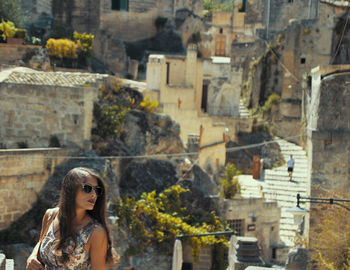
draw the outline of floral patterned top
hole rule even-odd
[[[51,223],[49,228],[44,238],[43,239],[39,250],[42,261],[45,265],[45,270],[57,270],[61,269],[78,270],[90,270],[90,257],[88,253],[85,249],[86,244],[95,228],[99,226],[99,223],[96,221],[90,221],[86,226],[77,231],[76,246],[73,250],[74,244],[73,240],[71,240],[71,244],[66,247],[66,251],[71,254],[68,262],[64,264],[60,263],[59,257],[63,254],[59,251],[54,251],[53,247],[55,239],[53,228],[53,222]]]

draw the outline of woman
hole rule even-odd
[[[41,237],[27,261],[27,270],[55,269],[86,269],[97,270],[106,269],[106,263],[113,262],[112,247],[109,231],[106,222],[106,195],[104,182],[100,176],[95,172],[87,168],[79,167],[69,171],[63,180],[62,185],[59,204],[57,208],[47,210],[43,218],[42,224]]]

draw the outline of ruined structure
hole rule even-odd
[[[56,145],[75,146],[84,147],[84,141],[90,141],[92,122],[92,114],[93,104],[97,97],[99,81],[103,79],[106,75],[94,74],[67,73],[53,72],[39,72],[28,69],[19,69],[18,71],[14,70],[7,70],[2,72],[2,80],[0,84],[0,94],[3,98],[0,108],[0,121],[2,128],[0,131],[0,141],[4,148],[17,148],[21,144],[25,147],[46,147],[50,145],[50,140],[54,139],[57,140]]]

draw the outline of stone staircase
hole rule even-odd
[[[249,112],[245,105],[244,104],[244,100],[240,99],[239,108],[239,114],[240,118],[247,118],[251,117]]]
[[[12,259],[6,259],[6,256],[4,254],[0,253],[0,270],[14,270],[14,260]]]
[[[296,206],[296,196],[298,192],[303,196],[307,196],[307,179],[308,173],[306,152],[301,147],[279,138],[276,142],[279,144],[282,153],[286,162],[289,158],[291,153],[295,159],[295,163],[292,181],[289,181],[289,176],[287,172],[287,163],[279,167],[264,171],[260,180],[255,180],[250,176],[244,175],[239,178],[242,189],[242,197],[264,197],[268,201],[276,202],[281,209],[280,232],[280,239],[283,244],[289,247],[293,246],[293,239],[298,228],[294,223],[293,215],[285,211],[289,208]]]

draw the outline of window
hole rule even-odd
[[[294,0],[288,0],[288,3],[293,3]]]
[[[237,219],[233,220],[227,220],[227,222],[230,228],[235,231],[235,232],[237,236],[243,236],[244,234],[244,219]]]
[[[224,33],[223,32],[223,28],[220,28],[220,34]]]
[[[182,266],[182,270],[192,270],[193,269],[192,264],[192,263],[183,262]]]
[[[218,37],[216,40],[216,50],[215,55],[218,56],[224,56],[225,54],[225,37]]]
[[[304,57],[303,56],[300,60],[301,65],[302,64],[305,64],[306,62],[306,58]]]
[[[241,2],[238,6],[238,12],[246,12],[246,0],[242,0],[242,4]]]
[[[112,10],[115,10],[128,11],[129,5],[128,0],[112,0]]]
[[[272,259],[276,259],[277,257],[277,253],[276,255],[277,251],[276,253],[276,248],[272,248]]]
[[[168,85],[170,81],[170,63],[168,62],[166,62],[166,84]]]

